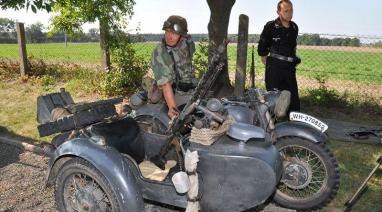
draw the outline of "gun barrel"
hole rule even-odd
[[[197,108],[197,109],[201,111],[212,118],[213,119],[221,124],[222,123],[225,121],[225,118],[219,114],[217,114],[208,110],[208,109],[203,106],[198,105]]]
[[[250,72],[251,88],[254,88],[255,86],[255,71],[254,56],[254,45],[252,45],[251,63]]]

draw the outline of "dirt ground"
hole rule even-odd
[[[16,147],[5,144],[0,142],[0,212],[22,212],[26,211],[31,212],[44,212],[57,211],[55,206],[54,193],[53,188],[45,188],[45,181],[48,159],[49,158],[29,152],[20,150]],[[149,204],[145,204],[145,212],[174,212],[176,211]],[[273,205],[269,205],[262,211],[269,212],[291,212],[291,210],[280,208]]]
[[[53,193],[53,189],[51,188],[46,189],[44,186],[44,181],[48,159],[45,157],[34,154],[30,152],[23,152],[18,148],[8,145],[0,143],[0,211],[6,212],[21,211],[55,211],[55,203]]]
[[[45,179],[47,168],[48,158],[29,152],[20,150],[16,147],[5,144],[0,142],[0,212],[26,212],[45,212],[56,211],[53,188],[45,188]],[[173,212],[175,211],[148,204],[145,207],[145,212]]]

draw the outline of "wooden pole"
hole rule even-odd
[[[238,44],[237,42],[237,61],[236,65],[235,84],[234,95],[236,96],[243,95],[245,89],[246,71],[247,58],[248,38],[248,28],[249,20],[247,15],[241,14],[239,17]]]
[[[37,146],[23,142],[13,139],[1,136],[0,137],[0,142],[3,143],[10,145],[15,146],[22,149],[23,150],[29,151],[35,153],[42,155],[46,155],[45,151],[41,148]]]
[[[25,34],[24,23],[17,22],[17,36],[19,48],[20,66],[20,72],[21,76],[23,76],[27,73],[29,69],[28,67],[28,63],[26,47]]]

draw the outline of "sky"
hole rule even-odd
[[[294,8],[294,15],[293,20],[299,25],[300,33],[312,33],[342,35],[365,35],[382,37],[382,0],[318,0],[314,1],[310,0],[293,0]],[[135,29],[139,25],[141,33],[162,33],[161,26],[168,16],[175,14],[183,16],[187,19],[190,33],[207,33],[207,25],[209,20],[210,12],[206,0],[136,0],[133,17],[129,22],[131,29]],[[238,23],[239,15],[242,14],[249,16],[249,33],[260,33],[265,23],[277,17],[276,8],[278,0],[236,0],[231,12],[228,33],[238,33]],[[50,14],[43,12],[39,12],[35,14],[31,11],[15,11],[8,10],[0,12],[0,17],[5,17],[29,24],[40,22],[48,27]],[[94,23],[83,26],[85,30],[98,26]]]

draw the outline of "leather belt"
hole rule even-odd
[[[295,60],[295,58],[293,57],[288,57],[274,53],[270,53],[270,54],[269,56],[277,59],[289,62],[294,62]]]

